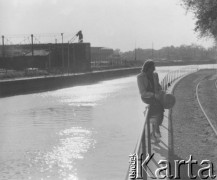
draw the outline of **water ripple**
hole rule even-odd
[[[73,128],[63,130],[59,132],[60,140],[59,145],[53,147],[52,151],[48,152],[41,156],[39,153],[39,156],[35,159],[38,161],[42,161],[41,163],[46,165],[47,166],[43,165],[41,170],[42,172],[47,171],[51,172],[52,171],[58,171],[59,177],[61,179],[77,179],[77,174],[76,169],[74,166],[76,160],[83,159],[85,154],[91,147],[94,148],[95,143],[96,143],[92,136],[93,136],[93,131],[88,130],[80,127],[71,127]]]

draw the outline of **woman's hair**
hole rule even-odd
[[[150,59],[149,59],[145,61],[142,67],[141,73],[142,72],[147,72],[149,68],[155,65],[154,61]]]

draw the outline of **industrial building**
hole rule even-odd
[[[22,70],[28,68],[38,68],[42,69],[59,68],[65,70],[69,72],[85,72],[91,70],[91,60],[90,43],[71,43],[53,44],[49,44],[19,45],[1,45],[0,48],[1,49],[0,54],[0,68],[5,69],[9,69]]]

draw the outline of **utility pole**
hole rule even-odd
[[[152,43],[152,61],[154,57],[153,46],[153,41]]]
[[[33,44],[33,34],[31,34],[31,43],[32,53],[32,57],[34,55]]]
[[[62,66],[64,69],[64,54],[63,41],[63,33],[61,33],[62,39]]]
[[[2,51],[3,59],[3,63],[5,67],[4,67],[6,70],[6,75],[7,73],[7,64],[5,60],[5,51],[4,38],[4,34],[2,37]]]
[[[70,45],[68,40],[68,62],[67,67],[68,65],[68,74],[69,72],[69,68],[70,64],[68,63],[70,63],[69,52],[69,47]]]
[[[135,62],[137,60],[136,47],[136,41],[135,44]]]
[[[5,58],[5,53],[4,40],[4,36],[2,34],[2,50],[3,62],[4,66],[6,66],[5,63],[6,65]],[[7,72],[7,67],[6,69],[6,74]]]
[[[5,55],[4,42],[4,36],[2,36],[2,51],[3,59]]]

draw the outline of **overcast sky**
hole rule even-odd
[[[18,34],[28,34],[55,33],[59,34],[58,41],[62,40],[61,39],[60,33],[65,33],[64,40],[66,42],[72,37],[75,32],[82,30],[85,42],[90,42],[92,46],[98,46],[114,48],[114,49],[118,48],[124,51],[131,50],[135,48],[151,48],[153,43],[154,49],[158,49],[162,47],[171,45],[178,46],[182,44],[186,44],[188,45],[194,43],[208,47],[212,45],[212,41],[204,39],[198,41],[197,34],[193,31],[195,21],[192,14],[186,12],[180,5],[180,0],[0,0],[0,35],[4,35],[6,36]],[[15,38],[6,38],[12,42],[15,42]],[[51,37],[51,42],[55,42],[55,37]],[[38,36],[38,39],[42,41],[43,38]]]

